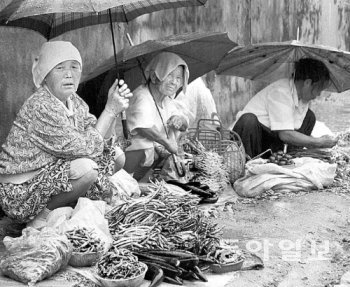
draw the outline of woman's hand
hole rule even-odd
[[[106,189],[101,196],[101,199],[104,201],[108,204],[110,204],[112,202],[113,194],[113,189],[111,188],[107,189]]]
[[[325,135],[319,138],[320,143],[320,147],[326,148],[330,148],[336,145],[338,141],[338,138],[333,137],[328,135]]]
[[[178,150],[178,146],[176,142],[171,140],[167,140],[166,144],[163,146],[168,150],[166,151],[170,151],[168,152],[172,154],[177,154]]]
[[[173,128],[180,131],[186,131],[188,127],[188,124],[186,120],[183,116],[175,115],[174,115],[170,117],[167,122],[168,127]]]
[[[108,95],[108,99],[106,104],[105,109],[107,112],[116,116],[129,107],[129,98],[133,96],[133,95],[124,80],[120,80],[116,79],[116,80],[113,84],[109,90]]]

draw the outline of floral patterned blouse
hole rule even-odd
[[[77,94],[73,94],[68,101],[72,104],[69,110],[62,102],[42,86],[23,104],[16,118],[0,154],[0,174],[16,174],[33,171],[55,161],[60,158],[69,159],[73,159],[81,157],[95,158],[101,155],[103,150],[103,138],[94,127],[96,121],[96,117],[90,113],[87,105]]]

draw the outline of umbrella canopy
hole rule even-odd
[[[341,92],[350,89],[350,53],[331,47],[319,45],[304,44],[298,41],[265,43],[250,45],[243,47],[237,47],[229,52],[224,58],[216,70],[218,74],[236,76],[254,80],[260,80],[266,82],[272,82],[284,77],[292,77],[294,70],[294,63],[302,58],[311,58],[322,61],[326,66],[330,72],[331,84],[327,90],[335,92]]]
[[[12,26],[26,28],[36,31],[42,35],[48,40],[58,36],[69,31],[88,26],[110,22],[108,10],[110,10],[113,22],[127,22],[132,20],[141,15],[165,9],[204,5],[208,0],[109,0],[34,0],[3,0],[0,4],[0,26]]]
[[[108,59],[91,73],[84,75],[82,81],[86,81],[94,78],[108,71],[116,73],[118,71],[133,79],[142,80],[142,70],[151,59],[161,51],[166,51],[178,54],[188,65],[190,73],[190,81],[206,73],[215,69],[225,54],[238,44],[230,40],[227,34],[222,32],[202,33],[196,33],[190,33],[174,35],[160,39],[146,41],[137,45],[125,48],[117,54],[118,66],[116,69],[113,57]],[[141,84],[139,82],[133,85]]]

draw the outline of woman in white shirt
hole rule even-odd
[[[147,83],[141,85],[133,91],[134,95],[127,111],[128,125],[132,138],[132,144],[126,150],[125,155],[126,159],[124,169],[130,173],[135,173],[134,176],[138,181],[152,165],[157,155],[157,151],[165,149],[169,154],[177,154],[177,147],[176,138],[179,132],[187,129],[188,123],[188,119],[173,103],[177,91],[182,87],[183,91],[186,92],[189,73],[188,67],[184,60],[176,54],[168,52],[162,52],[152,59],[145,69]],[[142,168],[143,172],[136,172]]]

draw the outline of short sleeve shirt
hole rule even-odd
[[[182,113],[173,102],[174,100],[168,97],[164,98],[162,107],[158,106],[159,112],[158,111],[154,100],[147,86],[142,85],[133,91],[133,96],[130,100],[129,108],[126,111],[129,130],[133,136],[132,143],[127,149],[128,151],[135,150],[153,148],[154,142],[137,134],[136,129],[139,128],[152,128],[165,135],[165,132],[159,111],[161,115],[165,125],[168,119],[173,115],[184,115]]]
[[[292,79],[281,79],[269,85],[255,95],[248,103],[242,111],[237,114],[237,120],[245,113],[252,113],[256,115],[260,123],[274,131],[281,130],[296,130],[300,128],[308,110],[310,104],[299,101],[296,88]]]

